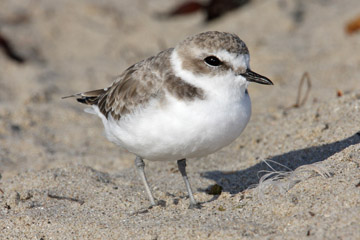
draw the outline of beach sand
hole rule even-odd
[[[304,1],[289,0],[269,1],[254,0],[216,20],[206,24],[202,13],[165,19],[156,17],[182,2],[173,0],[135,1],[47,1],[43,0],[23,2],[3,0],[0,9],[0,33],[8,38],[18,53],[27,61],[19,64],[0,53],[0,239],[338,239],[360,239],[360,31],[349,34],[345,31],[347,23],[360,15],[359,0],[334,1],[330,0]],[[106,140],[100,119],[83,111],[84,106],[71,99],[61,100],[62,96],[108,86],[118,74],[132,64],[175,44],[190,35],[210,30],[216,30],[236,33],[249,46],[252,70],[268,77],[274,82],[275,86],[250,85],[249,90],[253,107],[253,115],[243,134],[234,142],[216,153],[200,159],[189,159],[187,170],[197,200],[203,204],[201,209],[188,209],[189,202],[184,184],[175,162],[146,162],[146,171],[154,196],[164,204],[149,209],[149,202],[133,165],[134,155]],[[295,106],[301,77],[307,71],[311,84],[309,95],[301,106]],[[276,181],[265,181],[259,186],[260,177],[267,171],[290,171],[295,171]],[[218,190],[219,186],[223,189],[219,195],[209,194],[209,189]],[[300,95],[304,97],[308,85],[304,84]]]

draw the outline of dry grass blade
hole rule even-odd
[[[299,167],[294,170],[292,170],[282,164],[276,162],[271,160],[264,160],[264,163],[272,170],[268,171],[264,170],[259,172],[266,173],[261,177],[257,186],[257,192],[260,199],[264,199],[264,194],[269,191],[274,189],[278,191],[283,194],[290,190],[294,186],[298,183],[307,179],[311,177],[315,173],[322,177],[327,178],[331,176],[329,172],[324,167],[319,164],[315,164],[303,165]],[[290,171],[278,171],[273,168],[269,163],[270,162],[274,163],[289,170]]]
[[[311,89],[311,82],[310,77],[308,73],[309,72],[305,72],[302,77],[300,81],[299,87],[298,89],[298,93],[296,102],[295,107],[300,107],[304,105],[307,100],[308,97]],[[306,79],[307,86],[305,94],[303,98],[301,100],[302,92],[303,85],[305,81]]]
[[[304,72],[300,80],[296,101],[297,102],[293,105],[287,108],[287,109],[294,108],[298,108],[302,106],[306,103],[307,100],[312,86],[310,76],[308,72]],[[303,86],[305,83],[306,81],[306,88],[304,96],[302,96],[302,92]]]

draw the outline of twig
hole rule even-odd
[[[68,197],[63,196],[59,196],[48,193],[48,197],[60,200],[67,200],[77,202],[81,205],[84,204],[84,201],[79,199]]]
[[[5,36],[0,33],[0,46],[3,50],[4,54],[10,59],[20,64],[25,63],[26,59],[18,54],[13,47],[11,43]]]

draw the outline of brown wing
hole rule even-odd
[[[108,117],[109,112],[114,119],[118,120],[122,116],[133,111],[135,108],[144,106],[150,99],[161,96],[161,87],[163,80],[155,75],[143,61],[127,69],[112,85],[108,88],[106,92],[99,97],[97,104],[101,112],[107,117]]]
[[[163,91],[161,87],[164,82],[164,76],[168,74],[166,69],[169,69],[169,57],[172,49],[169,49],[158,54],[157,56],[149,58],[134,65],[125,70],[114,82],[110,87],[72,95],[67,97],[76,97],[79,102],[90,105],[97,105],[107,119],[110,113],[114,119],[118,120],[122,116],[133,111],[138,107],[144,106],[150,100],[154,98],[163,96]]]
[[[170,55],[173,49],[169,49],[159,53],[156,57],[151,57],[130,67],[119,76],[109,88],[90,91],[69,96],[67,97],[76,97],[79,102],[90,105],[97,105],[101,113],[108,119],[109,113],[116,121],[126,114],[130,113],[139,107],[142,107],[152,99],[157,98],[159,99],[165,96],[165,91],[179,99],[187,101],[193,100],[197,98],[204,99],[204,94],[202,90],[193,86],[174,75],[171,69],[170,62]]]

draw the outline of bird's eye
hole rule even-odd
[[[214,66],[218,66],[222,64],[222,63],[217,57],[213,56],[209,56],[204,59],[205,63],[207,63],[209,65]]]

